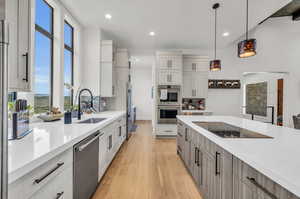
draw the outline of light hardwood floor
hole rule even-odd
[[[133,134],[128,142],[125,142],[103,178],[93,198],[94,199],[202,199],[192,179],[189,175],[178,155],[176,153],[176,139],[154,139],[151,134],[152,131],[150,122],[142,122],[138,122],[137,132]]]

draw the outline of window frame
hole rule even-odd
[[[65,43],[65,39],[64,38],[63,44],[64,42],[64,50],[66,50],[70,52],[71,54],[71,85],[74,86],[74,42],[75,44],[74,39],[74,28],[65,18],[64,23],[64,28],[66,24],[67,25],[71,28],[72,33],[71,36],[72,37],[71,42],[71,46],[69,46],[69,45]],[[71,101],[71,106],[75,105],[73,104],[74,92],[75,91],[71,90],[71,96],[70,96],[72,100]],[[64,68],[65,70],[65,65]],[[65,84],[65,79],[64,82]],[[65,38],[65,34],[64,37]],[[64,103],[65,105],[65,102]]]
[[[35,20],[35,33],[36,31],[38,32],[49,39],[51,44],[50,47],[50,82],[49,107],[50,110],[49,111],[52,109],[53,105],[53,74],[54,66],[53,68],[54,62],[54,24],[54,9],[46,0],[42,0],[51,10],[51,32],[49,32],[42,27],[37,24]]]

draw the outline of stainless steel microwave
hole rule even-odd
[[[176,116],[180,114],[181,109],[180,106],[158,106],[157,115],[158,120],[158,124],[176,124],[177,120]]]
[[[169,86],[162,85],[158,86],[157,104],[160,105],[178,105],[178,107],[181,103],[181,91],[180,86]]]

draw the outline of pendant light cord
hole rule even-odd
[[[249,21],[248,14],[249,4],[248,0],[246,0],[246,40],[248,40],[248,19]]]
[[[216,55],[217,41],[217,7],[215,10],[215,42],[214,49],[215,47],[214,52],[214,57],[216,61]]]

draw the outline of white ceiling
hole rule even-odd
[[[194,48],[207,49],[211,48],[213,44],[214,18],[212,6],[216,1],[210,0],[61,0],[73,15],[85,26],[90,26],[99,27],[114,39],[118,40],[118,46],[133,49],[146,49],[151,50],[155,49]],[[243,35],[245,31],[245,10],[246,0],[220,0],[221,7],[218,12],[218,35],[219,49],[234,41]],[[252,28],[292,0],[249,0],[250,27]],[[104,15],[109,12],[112,16],[112,20],[105,20]],[[147,34],[151,31],[155,31],[157,35],[153,38]],[[222,33],[226,31],[230,32],[230,37],[222,37]]]

